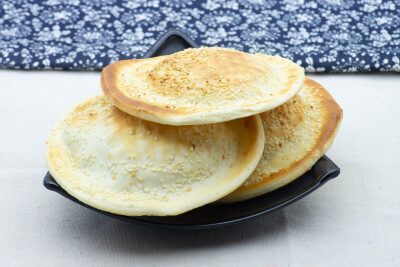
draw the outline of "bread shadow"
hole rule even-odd
[[[98,249],[102,251],[112,251],[119,254],[124,254],[139,253],[142,255],[152,255],[155,251],[158,253],[167,253],[173,251],[180,251],[206,248],[208,249],[228,245],[241,245],[252,242],[257,242],[261,240],[275,239],[283,236],[288,229],[288,217],[292,217],[283,209],[245,221],[234,225],[222,228],[195,230],[186,230],[164,229],[138,225],[125,222],[99,214],[81,207],[76,207],[72,210],[69,206],[69,223],[62,226],[64,233],[78,237],[77,242],[84,240],[86,244],[93,244],[91,249]],[[303,214],[300,219],[298,216],[296,219],[307,220],[307,214]],[[71,210],[74,215],[71,221]],[[301,204],[301,201],[295,204]]]

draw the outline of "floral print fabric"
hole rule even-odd
[[[8,68],[40,69],[44,68],[65,69],[81,69],[100,70],[111,62],[125,59],[140,58],[157,39],[161,35],[171,28],[176,28],[185,32],[201,46],[216,46],[233,48],[252,53],[258,52],[286,57],[301,65],[309,72],[400,71],[400,0],[233,0],[229,1],[221,0],[182,1],[176,0],[47,0],[43,1],[23,0],[0,0],[0,66]]]

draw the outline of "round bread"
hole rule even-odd
[[[192,125],[221,122],[257,114],[274,108],[282,104],[294,96],[300,89],[304,82],[304,70],[290,60],[279,57],[262,54],[250,54],[230,49],[202,47],[204,48],[191,48],[175,54],[146,59],[127,60],[115,62],[104,68],[101,74],[101,86],[106,96],[110,98],[117,107],[132,115],[155,122],[172,125]]]
[[[265,141],[265,146],[262,158],[255,170],[242,186],[229,195],[222,199],[221,202],[232,202],[244,200],[258,196],[274,190],[294,180],[303,174],[313,166],[320,157],[322,157],[332,144],[339,127],[342,116],[342,110],[328,92],[318,83],[306,77],[305,84],[299,93],[294,97],[284,104],[270,111],[260,114],[261,119],[264,127]]]
[[[254,170],[262,154],[264,143],[263,128],[258,115],[222,123],[192,126],[172,126],[154,123],[132,116],[120,110],[103,95],[93,97],[80,103],[64,114],[51,133],[46,146],[46,163],[51,174],[63,189],[82,202],[99,209],[118,214],[135,216],[144,215],[176,215],[217,200],[239,187]]]

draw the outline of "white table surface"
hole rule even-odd
[[[137,266],[339,266],[400,266],[400,75],[386,74],[309,75],[327,88],[344,110],[344,118],[336,140],[327,155],[342,168],[341,175],[305,198],[281,210],[228,228],[196,231],[182,231],[158,229],[134,225],[101,215],[72,203],[59,195],[44,188],[41,182],[47,170],[44,161],[44,145],[50,130],[58,118],[68,107],[82,98],[100,92],[99,72],[28,71],[0,70],[0,149],[0,266],[120,266],[124,265]]]

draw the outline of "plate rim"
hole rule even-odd
[[[319,159],[316,164],[322,159],[326,160],[333,166],[317,179],[316,179],[312,185],[301,190],[299,194],[270,208],[267,208],[259,212],[254,213],[234,219],[230,219],[214,223],[196,224],[177,224],[161,222],[157,222],[144,219],[148,216],[140,217],[142,216],[126,216],[112,213],[94,208],[80,201],[66,192],[54,179],[48,171],[43,180],[43,184],[46,189],[56,192],[68,199],[80,205],[107,216],[127,222],[148,226],[169,229],[192,230],[218,228],[232,225],[261,216],[285,207],[297,201],[311,193],[330,180],[336,177],[340,174],[340,168],[331,160],[325,155]],[[297,179],[292,182],[280,188],[285,188],[297,180]],[[264,197],[266,195],[262,195],[253,199]],[[222,205],[234,205],[235,203],[229,204],[219,204]]]

